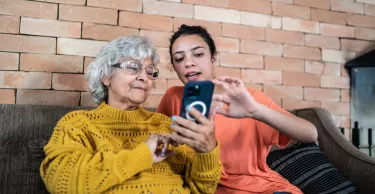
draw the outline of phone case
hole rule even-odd
[[[187,113],[185,109],[188,105],[192,106],[198,110],[207,118],[208,118],[210,110],[213,92],[214,92],[214,84],[210,81],[196,81],[192,82],[189,82],[185,85],[184,90],[183,98],[181,106],[180,115],[182,117],[191,120],[195,120],[195,118],[193,118]]]

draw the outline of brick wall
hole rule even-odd
[[[216,74],[240,77],[251,87],[262,89],[280,105],[286,109],[310,107],[325,107],[331,112],[337,125],[346,128],[350,128],[349,79],[343,67],[344,63],[366,51],[373,45],[375,38],[375,0],[216,0],[47,0],[31,1],[15,0],[0,0],[0,103],[21,104],[53,104],[73,106],[79,105],[88,106],[92,105],[84,75],[86,68],[104,44],[118,36],[138,34],[151,37],[156,45],[161,56],[161,78],[144,106],[155,107],[168,87],[181,84],[169,63],[168,48],[170,35],[182,24],[197,24],[205,26],[214,37],[220,51],[216,65]]]

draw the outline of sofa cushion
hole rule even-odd
[[[297,144],[289,148],[282,150],[277,150],[270,153],[267,158],[267,163],[269,167],[277,172],[293,184],[301,189],[303,193],[308,194],[331,193],[356,193],[356,190],[353,184],[349,181],[328,161],[315,143],[304,144],[302,143],[297,143]]]

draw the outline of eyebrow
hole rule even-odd
[[[204,48],[203,46],[197,46],[189,50],[192,51],[196,50],[200,48],[201,48],[205,49]],[[173,56],[176,54],[182,53],[185,51],[178,51],[174,53]]]

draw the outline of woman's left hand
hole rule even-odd
[[[224,89],[223,93],[214,95],[213,98],[214,101],[221,102],[227,105],[228,107],[227,109],[221,108],[217,110],[217,113],[228,117],[235,118],[256,118],[256,113],[260,108],[261,104],[256,101],[250,94],[246,88],[242,80],[238,78],[232,77],[222,76],[212,81],[217,86],[221,87]]]
[[[215,136],[214,117],[216,112],[216,108],[213,108],[208,119],[204,116],[198,110],[193,107],[187,107],[186,111],[194,118],[198,121],[198,123],[178,116],[173,116],[172,119],[175,122],[170,126],[176,131],[172,133],[171,138],[175,141],[180,144],[185,144],[189,146],[197,152],[200,153],[207,153],[213,150],[217,145],[217,141]]]

